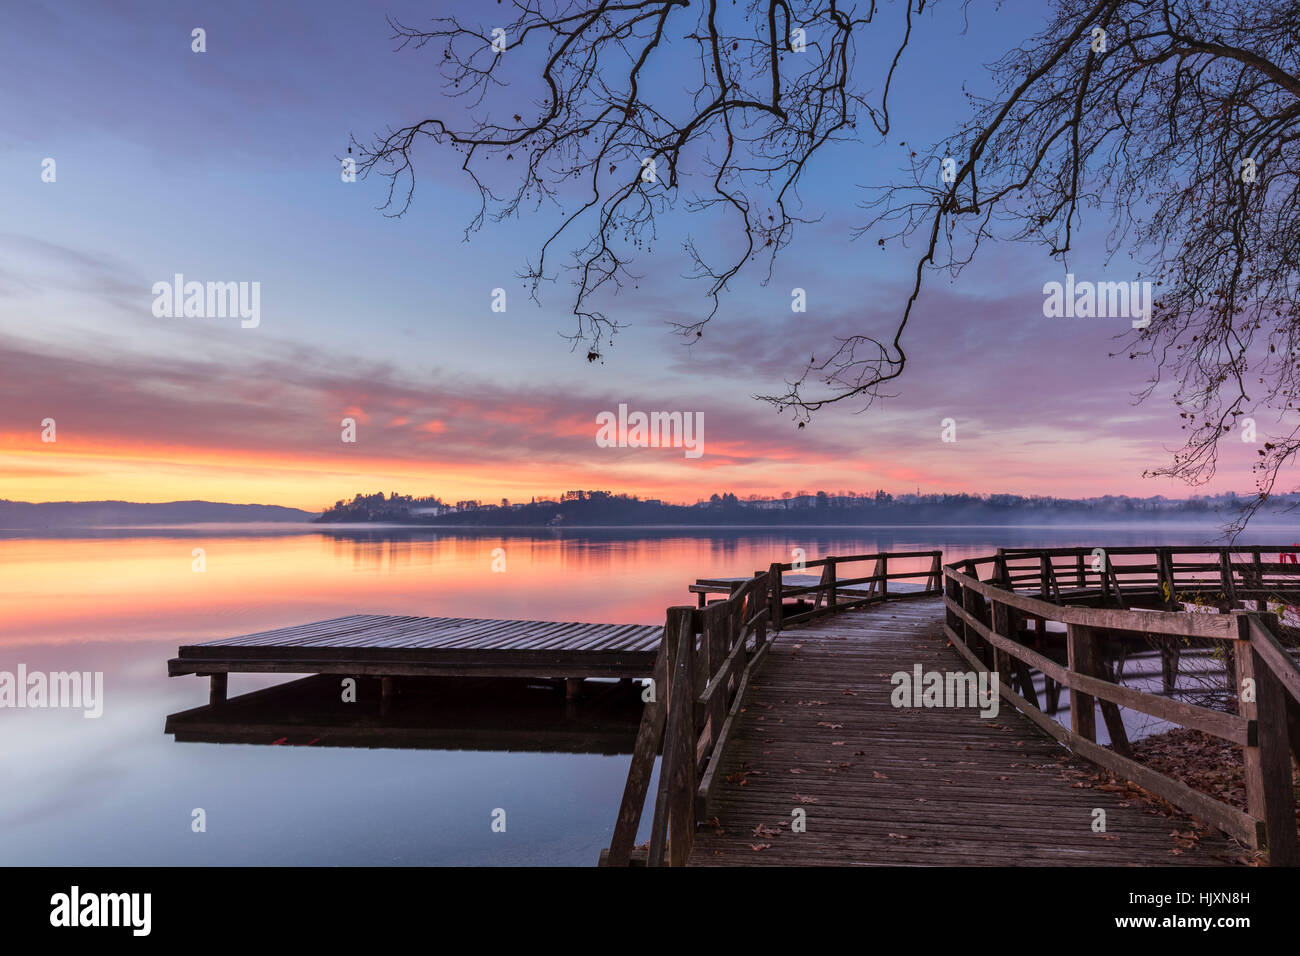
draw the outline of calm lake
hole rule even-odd
[[[946,561],[990,552],[997,547],[1217,544],[1217,528],[1126,527],[1086,529],[1058,527],[723,530],[644,529],[482,534],[394,528],[204,527],[43,535],[0,531],[0,672],[102,671],[104,682],[103,716],[88,720],[76,709],[0,709],[0,865],[100,865],[104,864],[593,865],[611,832],[629,760],[626,755],[304,746],[179,742],[162,732],[167,715],[207,704],[206,679],[166,676],[166,663],[180,645],[354,613],[414,614],[661,624],[666,606],[695,603],[685,588],[698,577],[748,575],[803,548],[808,560],[831,554],[943,549]],[[230,678],[231,697],[294,678],[235,674]],[[1286,529],[1253,535],[1249,543],[1290,544],[1295,531]],[[492,813],[506,809],[506,832],[492,832]],[[192,813],[202,808],[207,831],[193,832]]]

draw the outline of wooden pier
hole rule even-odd
[[[1271,865],[1300,865],[1291,755],[1300,759],[1300,649],[1287,645],[1267,602],[1300,603],[1300,582],[1290,561],[1267,559],[1269,549],[1072,548],[1008,551],[942,566],[942,600],[933,568],[889,571],[894,555],[863,555],[806,562],[823,573],[792,615],[782,577],[793,565],[775,565],[738,586],[728,581],[703,582],[691,591],[730,595],[705,607],[670,607],[653,679],[657,694],[644,711],[624,793],[603,865],[944,864],[948,865],[1097,864],[1160,865],[1219,864],[1266,858]],[[1130,752],[1122,713],[1140,714],[1219,738],[1240,748],[1247,807],[1235,806],[1136,761]],[[1132,640],[1160,648],[1205,642],[1234,675],[1224,688],[1236,703],[1235,713],[1124,685],[1103,650]],[[922,707],[893,699],[893,674],[921,671],[998,679],[999,713],[991,719],[960,703]],[[921,593],[890,595],[887,582],[895,576],[926,580]],[[872,575],[844,579],[837,568],[874,559]],[[653,806],[647,843],[635,845],[645,806]],[[1056,718],[1061,693],[1070,695],[1068,728]],[[1099,744],[1098,710],[1109,734],[1110,745]],[[662,753],[653,799],[650,795],[657,753]],[[1047,710],[1039,709],[1038,685],[1046,689]],[[1063,658],[1047,646],[1062,641]]]
[[[211,677],[211,702],[225,700],[229,673],[334,674],[357,677],[529,677],[567,679],[573,685],[585,678],[650,678],[660,651],[664,627],[647,625],[358,614],[179,647],[178,656],[168,662],[169,676],[196,675]],[[782,583],[778,572],[776,587],[793,612],[807,611],[814,605],[805,599],[819,591],[825,572],[820,577],[796,575]],[[907,578],[916,575],[894,574],[880,579],[862,578],[867,587],[855,591],[853,580],[841,581],[838,602],[850,606],[880,599],[875,589],[888,587],[888,577]],[[735,593],[748,578],[702,581],[691,587],[703,605],[707,592]],[[940,551],[895,557],[923,557],[928,563],[928,586],[938,590]]]
[[[1171,829],[1192,832],[1192,826],[1174,823],[1136,794],[1092,786],[1094,774],[1086,762],[1072,757],[1008,704],[990,719],[973,709],[893,707],[889,674],[920,664],[924,671],[953,672],[969,669],[943,635],[943,601],[931,599],[887,603],[789,629],[776,640],[760,678],[753,683],[738,731],[718,771],[722,778],[695,838],[688,864],[710,866],[835,865],[1224,865],[1241,859],[1226,837],[1209,831],[1194,843],[1172,839]],[[1097,809],[1104,810],[1105,832],[1092,829]],[[803,810],[799,832],[794,831],[795,809]]]
[[[629,678],[650,676],[657,657],[664,629],[657,626],[376,615],[353,615],[178,648],[178,656],[168,662],[169,675],[210,675],[213,703],[225,699],[227,674],[237,672],[332,674],[357,677],[450,676],[562,678],[577,682],[586,677]]]

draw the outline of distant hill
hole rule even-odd
[[[30,503],[0,499],[0,529],[63,528],[191,524],[198,523],[255,522],[310,522],[318,516],[314,513],[289,507],[254,504],[234,504],[204,501],[181,501],[162,503],[140,503],[119,501],[65,502]]]

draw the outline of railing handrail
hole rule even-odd
[[[948,564],[944,571],[964,579],[963,584],[987,598],[993,598],[1035,616],[1061,623],[1112,629],[1229,640],[1236,639],[1236,625],[1223,616],[1191,612],[1159,611],[1134,611],[1116,608],[1094,608],[1075,605],[1058,604],[1006,589],[992,582],[983,582]]]
[[[923,551],[907,552],[884,552],[856,555],[833,555],[822,558],[798,562],[798,568],[795,562],[783,563],[778,566],[784,571],[795,571],[808,568],[824,566],[829,560],[837,564],[873,560],[877,560],[883,557],[898,559],[921,558],[929,558],[943,553],[940,549]]]
[[[1002,696],[1065,746],[1206,820],[1253,847],[1268,847],[1273,864],[1300,864],[1294,819],[1285,692],[1300,706],[1300,669],[1274,635],[1275,617],[1261,610],[1240,609],[1241,595],[1267,590],[1261,577],[1256,588],[1237,587],[1235,568],[1259,569],[1261,553],[1283,549],[1260,547],[1229,549],[1183,548],[1105,549],[1105,566],[1092,571],[1101,588],[1061,592],[1057,571],[1066,576],[1076,569],[1055,569],[1051,557],[1092,555],[1093,549],[1000,549],[996,555],[952,561],[944,566],[945,631],[953,646],[978,668],[1008,675],[999,685]],[[1238,681],[1252,681],[1254,695],[1239,692],[1239,714],[1228,714],[1123,686],[1108,679],[1095,655],[1097,632],[1135,632],[1230,641]],[[1130,759],[1119,705],[1237,743],[1245,750],[1248,811],[1244,812]],[[1108,558],[1116,552],[1152,555],[1160,584],[1168,587],[1163,608],[1177,606],[1173,554],[1214,553],[1220,561],[1210,567],[1222,571],[1221,615],[1175,610],[1136,610],[1065,603],[1093,600],[1096,594],[1118,601],[1152,593],[1145,580],[1136,586],[1120,580]],[[1068,661],[1063,665],[1021,644],[1018,616],[1065,624]],[[1038,708],[1030,667],[1071,691],[1071,728],[1067,728]],[[1056,594],[1056,602],[1015,590],[1007,560],[1039,558],[1039,594]],[[1112,739],[1112,750],[1096,743],[1094,702],[1099,705]],[[1257,560],[1249,564],[1230,562],[1230,553],[1253,554]],[[994,580],[979,581],[978,566],[993,564]],[[1023,696],[1015,693],[1012,682],[1018,682]],[[1028,573],[1020,581],[1036,580]]]
[[[1091,548],[1084,546],[1035,549],[999,549],[996,553],[947,563],[946,568],[961,568],[1015,594],[1037,594],[1054,603],[1086,603],[1090,597],[1125,608],[1131,603],[1165,611],[1177,610],[1180,603],[1217,606],[1222,611],[1240,608],[1252,600],[1258,610],[1266,610],[1265,601],[1277,597],[1300,604],[1300,562],[1280,559],[1300,555],[1300,546],[1237,545],[1233,546],[1178,546]],[[1072,591],[1072,601],[1061,600],[1062,590]],[[1264,560],[1272,553],[1280,560]]]
[[[773,563],[769,568],[769,574],[774,582],[771,596],[773,625],[778,631],[787,624],[799,623],[827,613],[838,612],[889,599],[889,581],[922,578],[927,582],[926,589],[908,596],[925,596],[941,593],[942,569],[942,550],[908,552],[882,552],[862,555],[832,556],[798,563]],[[788,586],[783,584],[782,575],[787,571],[801,571],[820,566],[824,572],[818,584],[809,586]],[[839,576],[839,568],[844,564],[874,560],[875,566],[872,574],[844,579]],[[816,594],[813,608],[786,616],[784,612],[784,598]],[[889,560],[930,558],[930,567],[913,571],[889,572]],[[863,585],[869,585],[867,592],[843,602],[840,589],[859,588]]]
[[[1300,545],[1241,545],[1207,546],[1188,545],[1178,546],[1172,545],[1150,546],[1108,546],[1104,548],[1108,553],[1119,554],[1131,554],[1150,553],[1154,551],[1164,551],[1178,554],[1215,553],[1226,550],[1232,553],[1249,554],[1274,552],[1279,553],[1289,553],[1300,552]],[[1047,548],[998,548],[997,553],[1006,556],[1047,554],[1052,555],[1061,555],[1090,554],[1094,548],[1085,546],[1068,546]]]

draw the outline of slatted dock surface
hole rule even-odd
[[[178,657],[169,662],[169,674],[257,671],[415,675],[461,674],[485,676],[649,676],[662,638],[663,626],[380,615],[351,615],[338,618],[180,647]]]
[[[1135,792],[1119,787],[1103,789],[1092,765],[1074,758],[1003,700],[997,718],[982,719],[976,709],[892,707],[890,674],[921,664],[925,671],[962,672],[969,668],[941,635],[943,601],[917,598],[843,613],[782,632],[746,698],[746,706],[721,768],[724,778],[715,797],[716,825],[701,827],[696,835],[690,865],[1220,865],[1240,861],[1242,852],[1216,831],[1198,827],[1196,842],[1170,835],[1193,833],[1193,822],[1168,816]],[[800,806],[807,813],[807,832],[791,833],[792,810]],[[1092,832],[1093,808],[1106,810],[1106,833]]]

